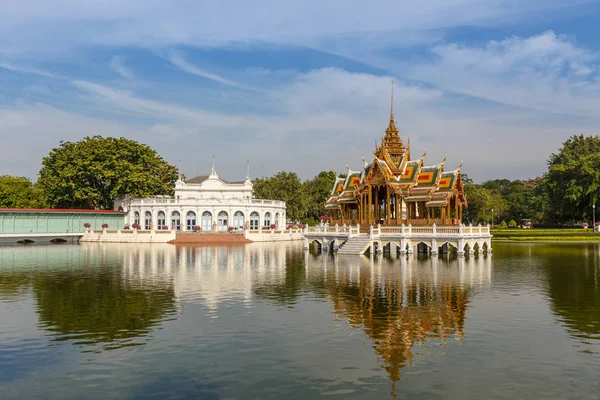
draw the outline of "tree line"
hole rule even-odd
[[[145,197],[160,195],[172,195],[178,172],[177,168],[169,164],[147,145],[123,138],[92,136],[77,142],[62,142],[44,158],[37,183],[23,177],[0,176],[0,208],[67,208],[112,209],[114,198],[126,196]],[[592,220],[592,205],[598,201],[600,186],[600,136],[572,135],[557,152],[550,155],[547,162],[548,170],[543,176],[527,180],[494,179],[476,185],[464,172],[462,176],[468,203],[464,216],[465,223],[519,224],[522,219],[528,219],[535,223],[556,224],[575,223]],[[321,215],[327,215],[324,206],[336,178],[335,171],[324,171],[304,182],[296,173],[283,171],[269,177],[257,178],[254,183],[255,196],[259,198],[286,201],[288,219],[311,224],[316,223]]]

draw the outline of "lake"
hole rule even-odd
[[[0,397],[19,399],[384,399],[388,398],[501,399],[530,398],[559,399],[597,399],[600,392],[600,244],[570,243],[494,243],[494,255],[459,258],[452,256],[429,258],[418,255],[395,257],[336,256],[303,250],[300,242],[223,247],[178,247],[171,245],[134,245],[102,244],[0,247]]]

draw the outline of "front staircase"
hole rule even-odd
[[[371,239],[366,235],[363,236],[353,237],[347,240],[338,250],[338,254],[343,255],[362,255],[368,250],[371,243]]]

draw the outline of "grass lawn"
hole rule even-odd
[[[491,232],[493,239],[499,240],[522,241],[596,241],[600,242],[600,233],[595,233],[590,229],[577,228],[569,229],[526,229],[511,228],[507,229],[492,229]]]

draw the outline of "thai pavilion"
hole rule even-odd
[[[150,198],[131,198],[115,199],[114,206],[116,210],[127,212],[126,224],[137,224],[144,229],[168,229],[180,231],[192,231],[197,226],[204,232],[216,231],[241,230],[245,229],[256,230],[273,226],[285,228],[286,216],[286,209],[285,202],[274,200],[263,200],[254,198],[253,185],[248,174],[245,181],[229,182],[222,179],[216,173],[213,160],[213,167],[209,175],[198,176],[185,181],[181,176],[176,183],[174,196],[158,196]]]
[[[425,153],[418,159],[411,159],[410,140],[404,145],[395,122],[393,111],[393,93],[389,124],[381,141],[381,145],[375,148],[373,161],[369,164],[363,159],[363,166],[359,171],[352,170],[347,166],[347,173],[345,178],[337,178],[325,208],[330,211],[332,219],[331,224],[390,225],[433,225],[457,225],[461,223],[463,210],[467,205],[459,167],[450,171],[444,171],[445,158],[440,163],[426,166],[424,162]]]

